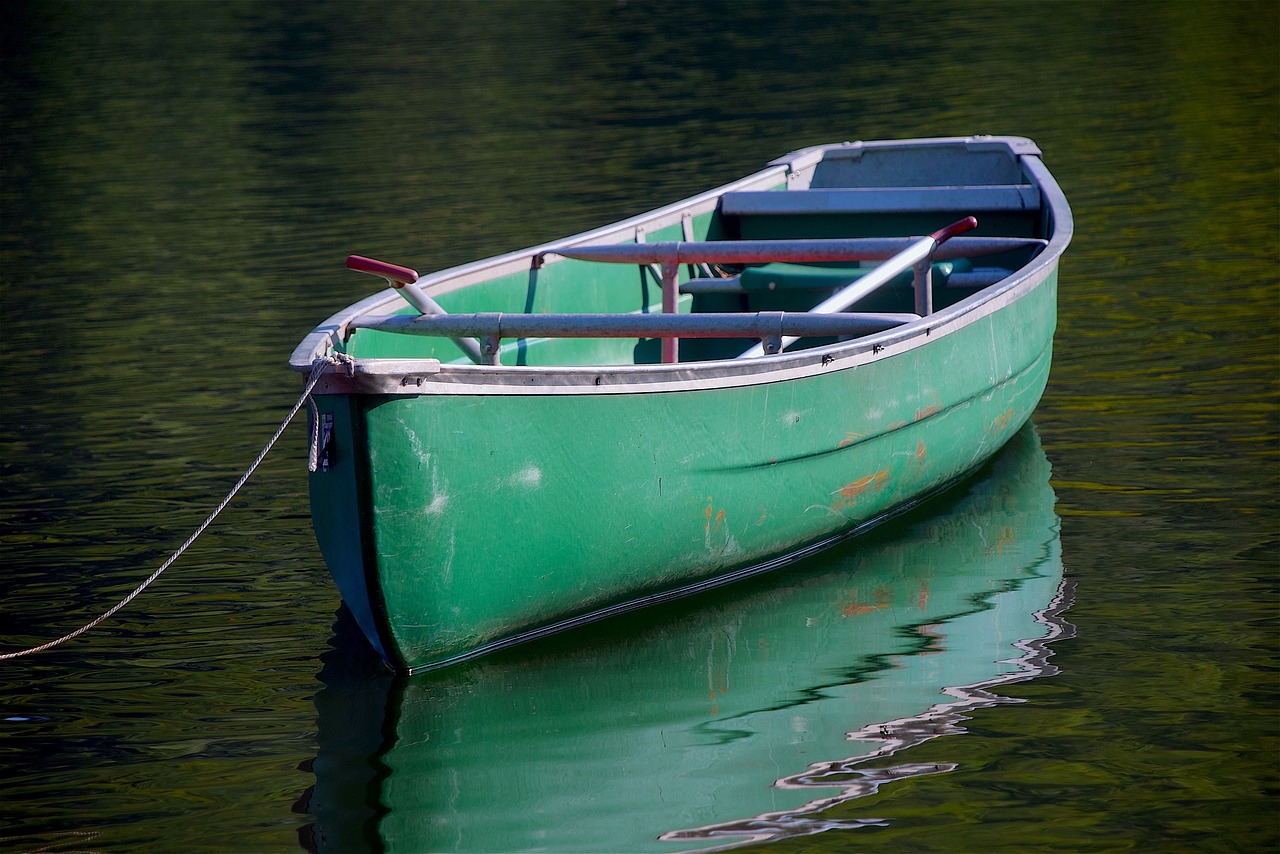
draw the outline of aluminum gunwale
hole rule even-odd
[[[1072,216],[1064,194],[1039,157],[1039,149],[1027,139],[1013,137],[964,137],[875,143],[847,143],[797,150],[771,163],[771,168],[683,201],[620,222],[554,242],[434,273],[419,280],[418,284],[440,295],[500,275],[528,270],[536,258],[575,245],[633,238],[639,225],[649,230],[679,223],[685,214],[713,211],[721,194],[798,177],[796,185],[807,184],[809,175],[799,175],[833,152],[946,144],[998,148],[1012,152],[1042,194],[1044,208],[1053,225],[1048,245],[1030,262],[999,283],[934,314],[899,327],[846,342],[747,361],[723,360],[665,365],[616,365],[539,367],[444,364],[435,359],[358,359],[349,375],[329,368],[315,390],[316,394],[494,394],[507,395],[626,394],[685,391],[758,385],[830,373],[897,356],[980,320],[1031,294],[1051,277],[1074,232]],[[322,323],[299,344],[289,360],[292,369],[308,373],[316,359],[330,353],[351,320],[404,302],[397,292],[389,289],[348,307]],[[564,260],[553,255],[544,263],[557,263]]]
[[[1041,156],[1042,152],[1033,141],[1024,137],[1012,136],[974,135],[957,137],[935,137],[895,140],[856,141],[812,146],[798,149],[769,162],[769,166],[791,164],[794,171],[813,168],[826,156],[833,152],[840,153],[848,152],[858,156],[862,151],[880,149],[884,150],[928,146],[962,145],[972,151],[989,150],[1003,150],[1019,157],[1026,155]]]
[[[965,311],[944,311],[882,333],[865,336],[854,341],[805,350],[789,358],[767,356],[751,360],[724,360],[670,365],[634,365],[532,368],[509,366],[494,367],[460,364],[442,364],[437,360],[357,359],[353,376],[331,371],[316,385],[315,393],[322,394],[571,395],[644,394],[744,387],[789,381],[841,371],[887,359],[927,345],[1001,310],[1032,293],[1047,280],[1055,268],[1047,266]]]

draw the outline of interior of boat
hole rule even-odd
[[[694,362],[741,357],[757,344],[765,351],[810,349],[907,322],[944,309],[998,283],[1029,262],[1045,246],[1051,227],[1037,188],[1006,149],[980,153],[919,149],[858,152],[856,157],[830,151],[816,166],[806,188],[788,188],[783,177],[771,187],[723,192],[710,204],[668,209],[617,228],[594,246],[579,239],[434,275],[419,281],[430,305],[400,309],[399,317],[364,317],[346,327],[346,352],[358,358],[435,358],[464,365],[476,361],[513,366],[654,364],[665,361]],[[877,270],[884,275],[903,250],[967,216],[978,220],[973,231],[933,247],[928,261],[916,260],[849,304],[830,308],[831,300]],[[674,335],[610,326],[601,316],[665,315],[743,318],[742,334],[680,327],[677,345],[662,345]],[[816,311],[846,318],[851,325],[832,334],[765,335],[745,322],[759,313],[811,314]],[[352,266],[414,291],[415,271],[360,259],[367,267]],[[559,327],[537,335],[515,321],[531,315],[565,319]],[[450,315],[452,327],[410,322],[421,313]],[[459,346],[459,329],[476,334],[473,343]],[[852,323],[859,316],[882,322]],[[809,255],[796,247],[815,246]],[[403,271],[398,280],[387,269]]]

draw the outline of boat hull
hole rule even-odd
[[[392,664],[410,670],[442,665],[538,634],[747,574],[876,522],[940,489],[981,465],[1027,420],[1042,395],[1049,373],[1056,302],[1056,272],[1000,308],[928,344],[872,361],[792,379],[718,388],[623,394],[513,394],[327,395],[318,398],[322,411],[334,415],[337,446],[351,449],[332,471],[313,473],[313,513],[322,551],[355,617]]]
[[[707,317],[805,311],[812,297],[743,281],[737,296],[725,296],[726,279],[709,280],[718,295],[694,296],[693,262],[596,264],[606,254],[635,257],[640,242],[700,251],[741,251],[799,237],[875,239],[930,230],[974,209],[998,239],[1022,240],[1028,250],[994,255],[998,277],[946,293],[916,276],[914,315],[889,288],[870,311],[900,312],[901,325],[844,339],[810,339],[792,351],[755,359],[732,358],[751,341],[700,339],[660,347],[657,339],[549,336],[484,344],[494,363],[473,365],[450,339],[402,334],[413,324],[378,312],[409,310],[395,290],[371,297],[320,325],[294,352],[294,369],[321,372],[314,389],[312,514],[320,547],[348,607],[381,656],[402,672],[429,669],[780,566],[867,528],[922,501],[978,468],[1027,421],[1047,385],[1056,319],[1058,259],[1071,238],[1071,212],[1029,140],[980,138],[833,145],[797,152],[732,185],[585,235],[431,275],[416,283],[475,328],[502,329],[502,311],[523,305],[523,315],[552,314],[565,329],[577,318],[676,312]],[[414,271],[362,259],[361,263],[411,279]],[[897,184],[910,179],[932,186],[904,190]]]

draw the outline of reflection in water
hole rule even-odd
[[[912,517],[775,575],[656,611],[642,612],[423,677],[397,678],[379,670],[344,613],[319,678],[326,684],[317,697],[319,754],[314,761],[315,784],[298,804],[316,820],[304,833],[303,845],[319,850],[599,850],[602,845],[629,850],[674,850],[780,838],[872,823],[877,819],[823,820],[822,810],[872,792],[889,781],[951,770],[950,764],[913,764],[904,750],[940,735],[956,733],[965,714],[976,707],[1011,701],[991,692],[1001,684],[1053,673],[1045,644],[1070,632],[1060,615],[1067,605],[1049,465],[1030,426],[979,477]]]
[[[875,818],[835,819],[823,817],[822,812],[830,808],[877,792],[881,785],[903,779],[956,770],[956,763],[901,763],[892,765],[861,767],[937,737],[965,732],[960,724],[975,709],[999,704],[1018,703],[1022,700],[1003,696],[990,690],[1000,685],[1057,674],[1057,668],[1047,662],[1052,653],[1047,644],[1074,635],[1074,627],[1062,617],[1072,603],[1074,584],[1063,579],[1052,602],[1032,617],[1046,628],[1043,636],[1014,642],[1012,647],[1023,652],[1022,657],[1005,661],[1020,668],[972,685],[948,687],[940,692],[954,699],[937,703],[922,714],[869,725],[847,735],[848,740],[876,745],[870,753],[813,765],[805,771],[779,779],[774,785],[783,788],[843,788],[834,796],[822,796],[799,809],[761,815],[751,819],[728,822],[664,834],[662,840],[680,841],[736,839],[736,844],[708,850],[721,850],[745,843],[761,842],[818,833],[828,830],[887,825],[886,820]]]

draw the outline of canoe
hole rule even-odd
[[[883,521],[951,485],[991,457],[1031,415],[1048,380],[1056,315],[1057,266],[1073,232],[1070,208],[1033,142],[1014,136],[840,143],[801,149],[736,182],[603,228],[424,276],[397,264],[352,255],[348,267],[384,278],[390,287],[329,317],[299,344],[289,363],[314,385],[309,469],[311,512],[320,549],[348,608],[375,649],[393,668],[412,674],[785,565]]]
[[[934,742],[921,757],[918,745],[961,732],[977,708],[1018,701],[1004,696],[1010,684],[1054,674],[1051,643],[1073,631],[1062,612],[1072,599],[1064,578],[1050,466],[1029,424],[981,471],[929,506],[789,569],[694,598],[429,674],[404,679],[377,666],[350,618],[341,612],[318,675],[314,780],[296,810],[313,816],[302,847],[318,851],[686,851],[807,835],[835,826],[829,809],[839,803],[844,822],[885,814],[851,802],[884,786],[953,769],[965,751]]]

